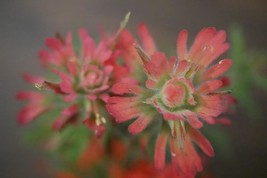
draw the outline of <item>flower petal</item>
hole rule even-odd
[[[176,76],[183,75],[186,70],[188,67],[188,62],[185,60],[179,60],[178,63],[177,67],[174,72],[174,74],[178,75]]]
[[[223,111],[223,107],[221,101],[220,96],[212,95],[213,96],[206,95],[208,96],[202,96],[202,99],[201,104],[197,110],[197,113],[201,118],[202,116],[207,117],[217,117]]]
[[[52,129],[55,131],[58,131],[62,129],[66,123],[68,119],[69,118],[63,115],[61,115],[57,118],[56,119],[53,123],[52,125]]]
[[[59,117],[53,122],[52,129],[56,131],[59,131],[65,127],[69,124],[74,123],[77,121],[78,117],[77,118],[78,114],[77,112],[76,114],[76,112],[72,114],[67,116],[65,115],[64,114],[64,110]]]
[[[225,44],[221,44],[221,45],[215,48],[217,49],[213,51],[211,56],[206,60],[203,62],[206,62],[202,65],[205,67],[209,65],[218,57],[225,52],[225,51],[229,49],[230,45],[227,43],[223,43]]]
[[[151,56],[157,49],[156,50],[156,46],[155,43],[145,24],[144,25],[143,23],[138,26],[138,33],[142,42],[142,44],[147,54]]]
[[[178,60],[182,60],[186,59],[187,51],[187,46],[186,48],[187,44],[188,32],[185,30],[181,30],[183,31],[180,31],[177,41],[177,50]]]
[[[184,149],[180,149],[177,145],[176,142],[177,140],[172,139],[170,142],[171,153],[172,157],[172,164],[178,176],[179,175],[181,177],[190,178],[194,178],[196,174],[197,171],[201,171],[202,169],[202,164],[199,156],[195,150],[188,136],[185,139],[185,144]]]
[[[197,91],[198,92],[203,94],[207,94],[216,90],[220,88],[222,85],[223,84],[221,80],[211,80],[213,81],[208,81],[203,84]]]
[[[106,107],[110,114],[115,118],[116,122],[121,123],[139,116],[141,113],[139,109],[135,107],[133,107],[125,109],[123,107],[121,110],[121,106],[114,104],[107,104]]]
[[[203,125],[203,124],[194,113],[189,111],[190,112],[187,112],[184,114],[186,117],[189,123],[193,128],[197,128],[197,129],[202,127]]]
[[[216,29],[213,27],[208,27],[210,28],[205,28],[203,29],[198,33],[192,46],[189,53],[188,59],[193,61],[197,62],[198,58],[196,56],[204,50],[202,49],[206,49],[205,48],[206,43],[214,37],[216,33]]]
[[[199,59],[198,63],[201,65],[206,67],[207,66],[217,57],[218,51],[220,54],[220,50],[223,45],[224,47],[224,42],[226,39],[226,35],[225,31],[221,30],[219,31],[217,31],[216,34],[211,40],[207,41],[202,51],[203,52],[198,54],[200,54],[198,57]]]
[[[47,38],[45,41],[46,46],[53,50],[58,51],[60,51],[62,49],[62,45],[61,41],[55,38]]]
[[[232,60],[228,59],[224,59],[222,60],[217,64],[212,67],[206,71],[205,72],[203,75],[203,79],[205,80],[209,80],[217,77],[223,74],[229,69],[232,64]]]
[[[61,81],[61,83],[59,84],[62,91],[66,93],[73,93],[74,91],[73,92],[72,80],[71,76],[70,76],[67,74],[63,72],[56,70],[53,71],[60,77]]]
[[[43,66],[46,67],[50,64],[48,63],[53,63],[53,61],[50,54],[45,50],[43,49],[44,50],[40,50],[39,53],[39,58]]]
[[[111,57],[112,53],[112,52],[109,48],[105,42],[101,41],[98,46],[94,52],[94,54],[93,58],[98,60],[99,62],[103,63]]]
[[[108,101],[110,105],[111,104],[118,104],[122,103],[122,104],[130,106],[129,105],[129,104],[136,101],[136,97],[126,97],[112,96],[114,97],[110,97]]]
[[[73,76],[77,76],[78,74],[78,65],[76,60],[71,61],[70,59],[68,62],[67,60],[67,66],[68,70]]]
[[[129,125],[128,129],[131,134],[137,134],[143,131],[151,121],[151,117],[147,116],[139,116],[134,122]]]
[[[193,128],[190,128],[190,131],[188,132],[190,136],[198,145],[205,154],[211,157],[215,156],[214,155],[214,151],[212,146],[208,140],[197,130]]]
[[[34,84],[33,85],[37,83],[41,84],[42,83],[46,80],[45,79],[39,76],[32,75],[27,73],[23,73],[23,76],[24,80],[30,84]]]
[[[75,104],[72,105],[66,108],[62,111],[62,114],[66,116],[70,116],[78,112],[79,107]]]
[[[147,61],[144,66],[145,68],[148,72],[148,74],[152,76],[153,78],[158,79],[166,72],[168,71],[168,66],[167,59],[164,53],[156,52],[151,56],[151,60]]]
[[[162,133],[158,135],[156,142],[154,155],[155,167],[158,169],[163,169],[165,165],[166,146],[167,142],[167,136],[164,134]]]
[[[27,100],[39,102],[44,98],[44,95],[38,92],[26,91],[20,91],[22,92],[18,92],[16,95],[16,99],[19,100]]]
[[[82,53],[81,55],[83,60],[87,61],[91,59],[93,55],[93,53],[95,49],[95,43],[93,39],[91,38],[86,30],[87,29],[82,28],[80,29],[79,30],[79,35],[82,42]]]
[[[135,84],[129,83],[117,83],[113,85],[111,89],[111,91],[117,94],[123,95],[124,94],[137,94],[141,92],[142,90],[142,88]]]
[[[28,124],[30,122],[44,112],[49,108],[46,108],[38,104],[34,103],[31,104],[27,105],[23,107],[20,111],[18,115],[18,121],[20,125]]]

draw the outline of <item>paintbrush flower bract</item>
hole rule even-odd
[[[35,77],[27,74],[26,80],[37,87],[40,91],[28,92],[19,92],[16,97],[21,100],[30,100],[29,104],[20,111],[18,118],[19,123],[25,124],[30,122],[45,111],[56,109],[61,109],[60,113],[53,123],[52,126],[54,130],[60,130],[70,123],[75,123],[82,117],[83,123],[93,130],[96,134],[100,136],[104,133],[106,120],[103,115],[104,103],[109,99],[109,90],[113,82],[117,82],[121,80],[127,80],[127,67],[117,65],[116,61],[119,55],[119,51],[114,46],[121,30],[111,36],[106,36],[97,44],[84,28],[79,29],[79,36],[81,43],[81,47],[77,52],[74,49],[72,33],[68,33],[65,39],[57,33],[56,37],[46,39],[45,43],[48,48],[40,51],[39,55],[42,63],[46,70],[53,74],[53,80]]]
[[[202,166],[200,158],[194,148],[192,141],[196,143],[206,155],[213,156],[214,152],[212,147],[208,140],[197,130],[203,126],[203,120],[210,124],[220,123],[224,123],[227,119],[218,117],[225,111],[224,102],[224,98],[229,92],[220,90],[224,85],[221,75],[225,73],[231,65],[231,59],[224,59],[212,65],[217,58],[228,49],[229,45],[225,42],[226,36],[225,31],[218,31],[212,27],[203,29],[199,32],[191,48],[188,51],[187,46],[188,31],[182,30],[179,35],[177,42],[177,56],[168,59],[164,53],[156,51],[152,54],[148,54],[140,46],[136,45],[135,46],[143,65],[143,70],[147,77],[145,87],[135,84],[120,82],[114,85],[111,90],[117,96],[113,96],[108,100],[107,108],[116,121],[119,123],[134,119],[128,128],[129,132],[133,134],[137,134],[143,131],[152,122],[156,120],[160,120],[162,126],[156,141],[154,156],[155,166],[158,168],[164,168],[167,142],[169,144],[173,166],[179,175],[190,178],[195,176],[197,171],[202,171]]]

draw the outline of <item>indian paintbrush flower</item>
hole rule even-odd
[[[173,166],[179,175],[183,177],[194,177],[197,171],[202,171],[202,166],[201,161],[191,142],[192,140],[200,147],[203,152],[209,156],[213,156],[214,152],[210,143],[198,130],[203,124],[200,118],[210,124],[220,122],[219,116],[224,112],[223,105],[224,95],[230,93],[227,91],[217,91],[223,86],[223,82],[219,77],[226,72],[231,65],[231,59],[225,59],[212,66],[211,65],[215,60],[218,57],[228,49],[229,45],[225,43],[226,35],[224,31],[218,31],[213,27],[203,29],[199,32],[189,52],[186,47],[188,32],[184,30],[180,32],[177,42],[177,57],[167,58],[164,53],[159,52],[155,52],[151,55],[146,53],[141,47],[135,45],[143,65],[143,69],[147,77],[145,88],[137,84],[121,82],[114,85],[111,89],[116,96],[111,97],[108,102],[107,107],[109,111],[115,118],[118,123],[127,121],[136,118],[128,127],[129,132],[133,134],[137,134],[141,132],[153,121],[162,118],[162,128],[156,141],[154,157],[156,168],[163,168],[165,164],[165,151],[167,143],[169,143]]]
[[[76,122],[82,116],[84,120],[83,123],[93,130],[100,136],[104,133],[106,120],[102,114],[104,105],[107,101],[109,97],[109,90],[112,83],[122,80],[127,80],[127,69],[124,65],[119,66],[117,63],[117,59],[119,55],[119,51],[114,47],[119,36],[124,26],[123,26],[112,36],[103,38],[97,45],[85,29],[81,28],[79,31],[79,35],[81,42],[81,51],[75,51],[73,45],[72,34],[68,33],[65,39],[57,33],[56,37],[46,39],[45,43],[48,49],[41,50],[39,54],[42,64],[46,69],[54,74],[60,80],[56,82],[46,79],[38,80],[30,83],[41,91],[29,92],[20,92],[17,96],[18,99],[26,99],[30,100],[30,104],[23,108],[19,114],[19,123],[25,124],[39,116],[42,112],[61,107],[61,112],[54,122],[53,127],[54,130],[60,130],[68,124]],[[61,101],[51,102],[43,102],[43,100],[48,100],[49,96],[53,100],[56,96]],[[43,90],[49,90],[54,91],[54,93],[47,91]]]

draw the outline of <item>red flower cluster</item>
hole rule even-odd
[[[74,50],[72,36],[70,32],[65,39],[58,35],[54,38],[48,38],[45,43],[49,50],[41,50],[40,55],[41,62],[47,70],[53,73],[55,78],[46,79],[25,74],[24,79],[42,90],[31,92],[18,92],[17,99],[30,101],[20,112],[18,118],[19,124],[27,124],[43,113],[58,109],[60,113],[52,124],[54,130],[61,130],[69,124],[78,122],[82,119],[83,123],[93,130],[99,138],[105,133],[105,127],[114,127],[115,122],[120,123],[135,119],[128,127],[129,132],[133,134],[157,132],[157,137],[154,152],[155,168],[151,165],[149,161],[140,159],[131,163],[132,167],[127,169],[116,166],[109,168],[113,175],[120,174],[118,177],[174,177],[193,178],[202,168],[201,160],[191,141],[195,142],[206,155],[213,156],[214,152],[210,142],[197,130],[203,126],[203,120],[209,124],[221,123],[228,124],[229,120],[220,116],[226,111],[229,99],[227,99],[229,92],[219,90],[229,83],[227,78],[220,76],[228,70],[231,65],[231,59],[224,59],[213,65],[216,59],[228,49],[229,45],[225,43],[226,35],[224,31],[218,31],[214,28],[205,28],[199,32],[191,48],[187,50],[187,42],[188,34],[185,29],[180,32],[177,42],[177,56],[167,58],[165,54],[157,50],[155,43],[145,25],[141,24],[138,29],[142,47],[138,43],[130,32],[121,28],[109,38],[103,37],[97,46],[95,42],[85,30],[80,28],[79,32],[81,47],[79,51]],[[80,169],[85,165],[91,165],[102,161],[107,153],[104,147],[99,145],[99,140],[92,138],[88,150],[80,161]],[[127,159],[122,155],[123,151],[117,154],[112,151],[110,155]],[[147,128],[151,124],[157,124],[159,130]],[[166,154],[170,154],[171,160],[166,160]],[[115,150],[124,147],[121,141],[119,146]],[[70,174],[69,177],[75,177]]]
[[[213,149],[209,142],[197,129],[201,128],[204,124],[198,119],[201,118],[209,124],[228,121],[224,118],[218,120],[218,116],[223,113],[225,107],[223,105],[224,94],[228,94],[228,91],[217,91],[223,86],[223,81],[218,77],[228,70],[231,65],[231,60],[227,59],[222,60],[213,66],[209,67],[212,62],[220,55],[228,49],[229,45],[225,42],[226,36],[224,31],[218,31],[214,28],[205,28],[197,36],[189,52],[186,47],[187,35],[187,31],[184,30],[180,32],[177,42],[177,57],[166,58],[165,54],[160,52],[155,52],[151,55],[147,54],[138,46],[136,46],[137,50],[142,61],[144,71],[147,75],[146,86],[144,87],[137,84],[121,82],[113,85],[112,92],[117,95],[110,98],[107,105],[110,114],[114,116],[117,122],[124,122],[136,118],[138,118],[129,125],[129,132],[136,134],[142,131],[152,122],[161,118],[159,114],[163,116],[162,127],[156,142],[154,158],[156,168],[164,168],[165,164],[166,144],[170,143],[170,152],[172,156],[172,162],[178,174],[184,177],[194,177],[197,171],[202,171],[202,166],[201,161],[192,144],[191,140],[197,143],[204,153],[210,156],[214,155]],[[155,45],[150,43],[150,49],[153,49]]]
[[[95,131],[97,135],[101,136],[103,133],[106,120],[100,113],[101,105],[107,101],[109,97],[109,87],[115,82],[122,80],[127,80],[126,74],[127,70],[125,66],[118,66],[115,62],[119,55],[117,49],[113,49],[117,38],[116,34],[108,38],[102,39],[97,46],[94,41],[89,35],[85,29],[80,29],[79,34],[81,42],[81,51],[75,52],[72,40],[72,33],[67,34],[66,40],[58,35],[54,38],[48,38],[45,43],[49,50],[40,50],[40,59],[45,68],[54,73],[60,81],[58,82],[53,82],[26,74],[25,79],[30,83],[34,85],[42,91],[38,92],[21,92],[17,94],[17,99],[25,99],[30,100],[30,104],[23,108],[19,114],[18,118],[19,124],[25,124],[31,121],[44,112],[59,106],[59,101],[53,101],[56,97],[59,97],[64,106],[60,114],[53,124],[53,129],[58,131],[70,123],[76,122],[82,114],[84,118],[84,123]],[[54,93],[45,92],[41,89],[51,89]],[[120,72],[124,72],[124,74],[119,74]],[[115,68],[117,72],[113,72]]]

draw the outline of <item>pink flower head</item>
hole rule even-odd
[[[57,82],[52,82],[48,80],[45,80],[33,82],[39,89],[49,89],[55,92],[52,96],[57,100],[53,103],[50,103],[49,109],[61,109],[60,114],[55,121],[52,126],[54,130],[60,130],[70,123],[76,123],[81,116],[85,119],[83,123],[93,130],[100,137],[105,131],[104,125],[106,121],[102,114],[103,110],[101,108],[108,99],[110,86],[114,82],[120,81],[121,76],[117,75],[113,75],[122,71],[127,71],[126,66],[120,66],[115,62],[119,55],[119,51],[114,47],[120,33],[121,29],[111,37],[102,39],[97,45],[86,30],[82,28],[79,31],[79,35],[81,43],[81,47],[79,51],[74,50],[74,47],[72,39],[72,34],[68,33],[65,39],[61,36],[58,33],[55,38],[49,38],[44,42],[49,49],[41,50],[39,56],[44,67],[55,75],[60,80]],[[29,105],[21,111],[19,118],[20,123],[27,123],[44,111],[49,106],[38,104],[43,103],[41,98],[37,100],[33,99],[30,105]],[[46,94],[43,90],[39,92],[43,97],[47,97],[48,91]],[[126,76],[128,72],[124,72],[124,76]]]
[[[54,90],[56,94],[62,95],[64,97],[64,101],[72,103],[69,107],[64,109],[59,117],[54,123],[53,128],[57,130],[61,128],[79,115],[82,109],[84,109],[86,113],[86,120],[83,122],[90,128],[94,130],[100,137],[104,131],[103,125],[106,119],[98,115],[100,115],[98,106],[101,101],[106,102],[109,96],[108,91],[111,80],[117,80],[112,78],[112,73],[115,65],[109,64],[108,61],[112,59],[113,55],[112,46],[114,41],[107,39],[100,41],[97,46],[94,41],[90,36],[85,29],[80,29],[79,32],[80,39],[82,43],[80,54],[75,53],[72,44],[72,36],[69,32],[65,40],[57,38],[49,38],[46,42],[48,48],[50,48],[50,51],[41,51],[41,57],[42,61],[45,61],[47,66],[48,66],[57,74],[60,79],[60,83],[54,83],[48,82],[44,83],[46,87]],[[90,118],[94,118],[90,121],[89,121]]]
[[[162,52],[156,52],[151,55],[147,54],[138,46],[135,46],[142,62],[144,71],[148,77],[145,88],[138,85],[122,82],[116,84],[111,88],[116,96],[110,97],[107,107],[109,111],[115,118],[117,122],[124,122],[132,119],[136,120],[130,124],[128,129],[133,134],[139,133],[145,129],[150,122],[160,118],[159,113],[163,116],[162,126],[162,130],[157,140],[155,151],[155,165],[159,168],[163,168],[165,164],[165,145],[169,142],[172,155],[172,161],[174,166],[183,177],[191,178],[203,168],[199,157],[193,147],[191,139],[209,156],[213,156],[214,152],[209,142],[196,130],[203,126],[202,119],[211,125],[221,121],[216,119],[225,111],[223,105],[224,95],[230,93],[227,91],[218,91],[223,85],[223,81],[219,77],[228,70],[231,65],[231,59],[220,60],[217,64],[210,66],[216,58],[228,49],[229,45],[225,43],[226,35],[224,31],[218,31],[214,28],[205,28],[199,32],[190,50],[186,47],[188,32],[184,30],[180,32],[177,42],[177,58],[172,56],[169,60]]]
[[[111,44],[106,41],[102,41],[96,46],[95,42],[89,35],[85,29],[80,29],[79,33],[82,44],[80,54],[75,54],[72,43],[72,36],[69,32],[65,40],[54,38],[50,38],[46,40],[46,44],[50,51],[46,51],[42,50],[40,56],[42,61],[46,62],[46,64],[51,66],[53,72],[57,74],[62,81],[58,84],[53,84],[49,83],[48,87],[52,89],[57,93],[64,94],[65,101],[70,101],[74,100],[77,96],[82,94],[86,95],[89,99],[94,100],[99,97],[105,99],[106,96],[100,95],[109,88],[109,81],[111,74],[113,70],[113,66],[106,63],[112,56]],[[60,90],[55,90],[56,86]]]

